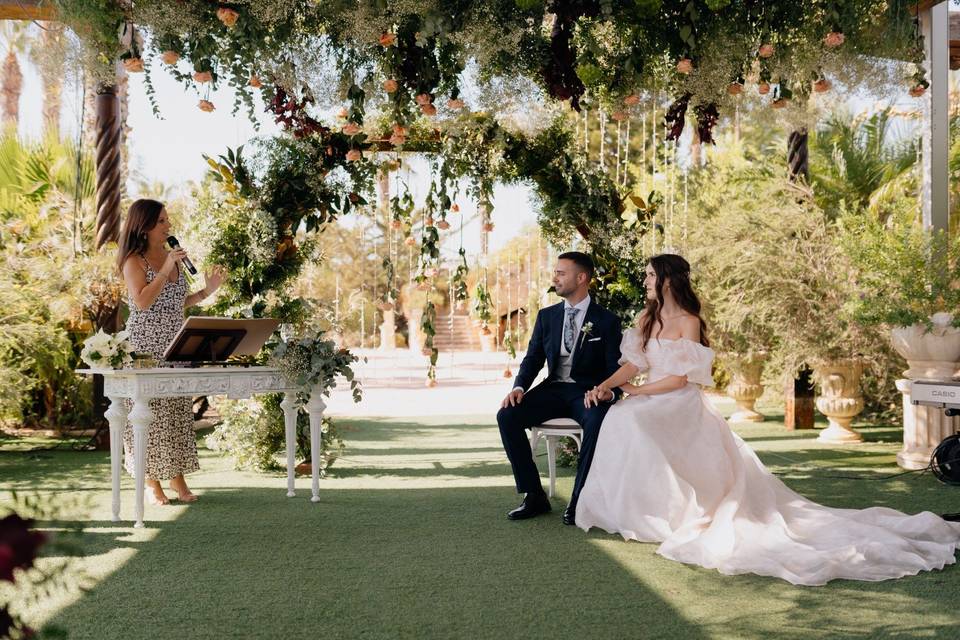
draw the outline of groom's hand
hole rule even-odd
[[[598,406],[600,402],[606,402],[612,400],[614,396],[613,392],[609,389],[601,385],[599,385],[585,393],[584,404],[586,408],[590,408],[592,406]]]
[[[509,406],[515,406],[521,403],[525,392],[521,389],[514,389],[505,397],[501,404],[501,408],[506,408]]]

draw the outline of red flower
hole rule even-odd
[[[14,581],[13,569],[27,569],[31,567],[37,555],[38,549],[46,542],[46,537],[43,533],[29,530],[33,524],[33,520],[26,520],[15,514],[11,514],[0,520],[0,580]]]

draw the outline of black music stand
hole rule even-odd
[[[228,358],[247,333],[245,329],[231,329],[189,328],[183,329],[165,353],[165,360],[196,363],[203,362],[222,362]]]

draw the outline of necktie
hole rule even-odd
[[[566,319],[563,336],[564,340],[564,345],[568,353],[572,354],[575,342],[575,333],[576,329],[575,324],[575,319],[579,311],[579,309],[572,307],[566,309]]]

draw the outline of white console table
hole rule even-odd
[[[153,418],[148,402],[155,398],[184,397],[224,395],[233,399],[247,398],[254,394],[282,392],[285,396],[281,404],[284,413],[287,460],[287,497],[295,497],[294,486],[297,412],[295,389],[289,385],[275,368],[252,366],[227,366],[223,367],[127,369],[86,369],[77,371],[84,374],[100,374],[104,376],[104,394],[111,402],[105,415],[109,422],[112,487],[112,518],[114,522],[120,521],[120,476],[123,452],[122,434],[129,413],[123,399],[131,399],[133,404],[129,417],[134,433],[135,507],[135,528],[143,527],[146,448],[149,428]],[[325,405],[318,393],[311,396],[306,406],[310,421],[312,476],[312,502],[319,502],[319,469],[321,425]]]

